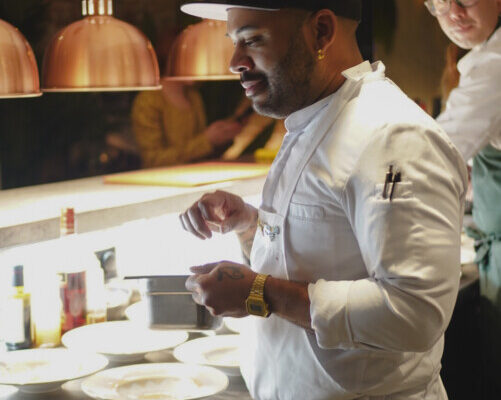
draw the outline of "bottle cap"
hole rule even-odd
[[[15,287],[20,287],[24,286],[24,267],[21,265],[17,265],[12,268],[12,286]]]

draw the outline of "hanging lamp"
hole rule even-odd
[[[31,46],[19,30],[6,21],[0,20],[0,98],[33,97],[41,96],[39,85],[39,77],[37,65]]]
[[[82,0],[82,7],[83,19],[73,23],[59,31],[53,39],[46,50],[43,62],[42,73],[42,90],[46,92],[124,91],[135,90],[152,90],[160,88],[159,71],[158,63],[152,44],[143,33],[133,26],[113,17],[113,0]]]
[[[226,22],[206,19],[198,23],[188,26],[176,39],[169,53],[167,68],[166,80],[178,80],[182,81],[191,80],[197,81],[220,80],[239,80],[239,75],[230,73],[229,68],[234,49],[231,39],[226,36]]]

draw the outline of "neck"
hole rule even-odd
[[[337,54],[332,62],[326,62],[322,72],[321,77],[318,82],[321,89],[317,91],[312,104],[336,92],[344,83],[346,79],[342,74],[342,72],[363,62],[363,58],[357,47],[356,49],[345,53],[348,56],[342,59],[341,60]]]

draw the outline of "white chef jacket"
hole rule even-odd
[[[437,124],[385,77],[383,64],[365,62],[342,73],[348,80],[333,95],[291,115],[285,121],[287,133],[265,183],[259,215],[271,225],[283,215],[284,225],[257,231],[251,255],[251,266],[254,270],[284,279],[311,282],[308,288],[313,335],[275,315],[257,320],[254,328],[244,333],[247,351],[242,362],[242,373],[253,398],[258,400],[327,399],[413,399],[442,400],[447,398],[438,374],[443,348],[443,333],[450,319],[458,290],[460,274],[460,235],[466,182],[466,168],[460,154]],[[389,165],[401,172],[402,182],[396,184],[392,201],[382,198],[383,185]],[[279,240],[283,240],[284,269],[275,267],[281,262]],[[403,396],[385,397],[398,392]]]
[[[463,155],[464,159],[468,160],[475,155],[489,143],[496,149],[501,150],[501,28],[498,28],[487,41],[475,47],[460,60],[457,66],[460,73],[460,79],[458,87],[452,90],[448,99],[445,110],[437,119],[440,124]]]

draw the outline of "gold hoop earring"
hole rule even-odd
[[[317,60],[321,61],[322,60],[325,58],[325,54],[323,50],[324,49],[318,49],[317,54]]]

